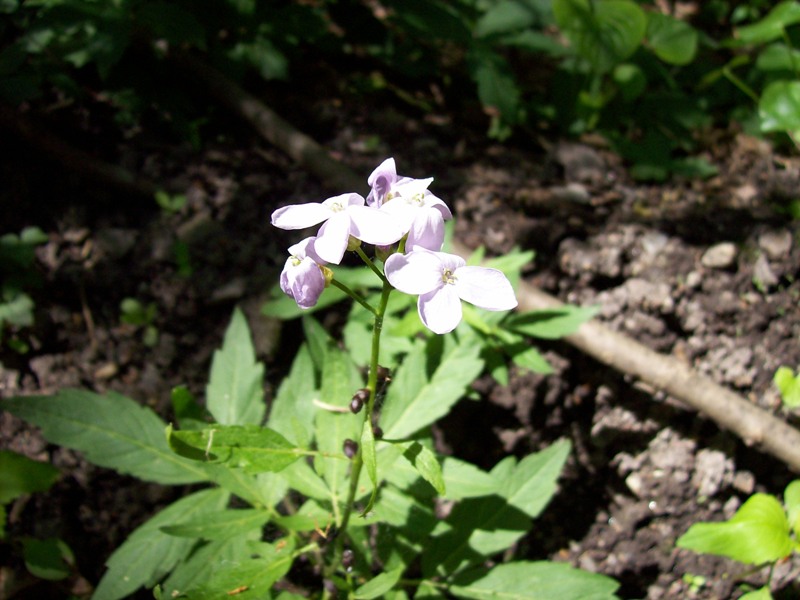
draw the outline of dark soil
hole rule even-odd
[[[313,114],[284,114],[365,177],[385,156],[394,155],[403,174],[436,177],[434,189],[455,211],[459,240],[500,255],[516,246],[537,251],[526,278],[566,302],[600,305],[599,319],[654,349],[675,356],[766,409],[797,423],[783,408],[771,378],[780,365],[800,365],[800,252],[797,227],[778,210],[800,186],[800,159],[775,154],[769,145],[732,131],[721,132],[706,153],[720,174],[709,180],[643,184],[632,181],[621,161],[598,140],[493,143],[463,124],[389,103],[374,107],[351,102],[346,95],[321,95]],[[67,387],[120,391],[169,417],[170,389],[182,383],[202,397],[210,361],[236,304],[245,308],[267,371],[267,395],[278,385],[300,333],[291,323],[281,328],[258,313],[294,238],[269,226],[269,215],[277,205],[320,200],[344,190],[328,190],[237,122],[209,133],[201,151],[147,132],[125,140],[105,140],[105,157],[188,197],[187,205],[175,214],[162,213],[152,201],[98,188],[10,141],[3,150],[5,232],[38,224],[50,238],[37,252],[36,326],[13,334],[31,346],[25,355],[3,349],[0,395],[45,394]],[[514,372],[507,387],[482,378],[474,386],[484,401],[462,403],[437,426],[442,448],[489,468],[505,453],[524,455],[567,436],[575,445],[557,497],[516,551],[522,556],[560,560],[619,579],[622,598],[738,598],[741,583],[762,585],[767,571],[748,571],[731,561],[675,549],[674,542],[693,522],[728,518],[753,491],[780,494],[793,476],[778,460],[760,454],[678,402],[602,366],[565,343],[544,341],[539,346],[556,371],[550,376]],[[68,588],[80,595],[102,576],[104,560],[133,528],[184,491],[144,484],[89,465],[78,454],[48,445],[35,430],[7,414],[0,415],[0,446],[55,464],[64,475],[50,492],[21,499],[8,509],[11,536],[62,537],[78,556],[77,576],[60,588],[29,587],[14,598],[66,597]],[[157,305],[158,343],[145,346],[143,328],[121,324],[119,304],[126,296]],[[799,560],[778,564],[772,577],[779,598],[799,597]],[[20,584],[24,571],[4,546],[0,585]],[[172,250],[177,239],[189,249],[191,275],[182,274]],[[91,129],[100,141],[106,130]]]

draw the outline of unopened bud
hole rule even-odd
[[[353,459],[356,455],[359,448],[358,443],[350,439],[346,439],[343,444],[343,452],[348,459]]]
[[[318,266],[322,273],[324,277],[325,283],[325,287],[328,287],[334,278],[334,274],[332,270],[326,266],[322,265],[318,265]]]
[[[348,572],[352,570],[355,562],[355,557],[354,552],[350,549],[345,549],[342,554],[342,565]]]
[[[378,365],[377,370],[377,377],[378,381],[384,381],[388,382],[391,381],[391,372],[388,368]]]
[[[358,239],[351,235],[348,240],[347,249],[349,251],[353,251],[361,246],[361,240]]]
[[[362,388],[357,391],[352,398],[350,405],[350,410],[355,414],[357,414],[368,400],[370,395],[370,391],[366,388]]]
[[[374,427],[373,425],[373,437],[376,439],[381,439],[383,436],[383,431],[379,426],[375,425]]]
[[[396,245],[388,245],[386,246],[375,246],[375,257],[379,260],[385,263],[389,256],[393,255],[397,250]]]

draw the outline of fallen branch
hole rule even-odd
[[[655,388],[664,392],[714,420],[718,425],[735,433],[748,445],[752,445],[780,459],[795,471],[800,472],[800,431],[703,375],[671,356],[658,353],[596,321],[588,321],[577,332],[564,340],[608,366],[637,378]],[[184,55],[178,58],[180,65],[205,84],[216,99],[250,122],[265,139],[295,160],[298,164],[324,181],[344,189],[355,189],[364,185],[363,178],[359,177],[308,136],[299,132],[254,97],[210,67]],[[521,310],[552,309],[563,305],[560,301],[529,284],[522,283],[518,293]],[[461,247],[460,252],[465,257],[469,252]]]

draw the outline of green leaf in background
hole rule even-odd
[[[504,327],[512,331],[528,336],[546,339],[558,339],[575,332],[581,324],[590,319],[599,311],[598,307],[565,306],[555,309],[540,310],[511,315],[503,323]]]
[[[743,594],[738,600],[774,600],[768,585],[757,590]]]
[[[773,378],[773,381],[780,391],[782,401],[784,405],[790,408],[795,408],[800,406],[800,374],[795,375],[792,369],[785,366],[780,366],[776,371]]]
[[[632,63],[624,63],[614,67],[612,74],[612,79],[617,86],[625,102],[632,102],[641,96],[647,86],[647,80],[643,71],[639,66]]]
[[[206,50],[205,31],[203,26],[194,16],[191,12],[173,3],[162,1],[150,1],[139,6],[136,15],[138,21],[148,29],[154,38],[161,38],[176,46],[191,45],[202,50]]]
[[[62,540],[53,538],[42,540],[27,538],[22,540],[23,548],[23,557],[27,570],[37,578],[53,581],[65,579],[72,573],[75,563],[75,558],[71,550]]]
[[[780,71],[793,72],[796,65],[800,65],[800,50],[792,48],[783,43],[773,43],[763,49],[757,57],[755,65],[757,69],[767,72]]]
[[[453,457],[444,457],[442,464],[442,470],[446,491],[445,495],[448,499],[457,500],[473,497],[487,496],[498,492],[498,482],[489,474],[472,464]]]
[[[34,320],[33,310],[35,306],[33,301],[29,295],[17,289],[7,288],[3,292],[0,301],[0,326],[4,323],[9,323],[18,327],[28,327],[34,324]]]
[[[669,15],[654,11],[647,14],[647,37],[650,47],[661,60],[670,64],[682,66],[690,63],[694,60],[697,50],[699,33],[687,23]]]
[[[224,540],[232,537],[236,537],[253,531],[260,532],[262,528],[270,519],[272,512],[256,509],[227,509],[213,513],[206,513],[200,519],[187,521],[177,525],[169,525],[161,527],[161,531],[170,535],[178,537],[195,538],[207,540]]]
[[[241,468],[246,473],[279,472],[305,454],[304,450],[295,446],[280,434],[273,430],[256,426],[228,426],[214,425],[201,430],[177,431],[167,427],[167,435],[171,448],[180,455],[193,460],[225,463],[235,468]]]
[[[540,21],[541,15],[532,4],[515,0],[501,0],[491,6],[481,17],[475,25],[474,35],[478,37],[485,37],[513,32],[528,28]]]
[[[443,476],[441,467],[434,453],[429,449],[416,441],[398,445],[404,449],[403,456],[414,468],[424,480],[428,482],[436,491],[440,495],[444,496],[446,494],[445,483]]]
[[[795,480],[788,484],[784,492],[784,503],[786,510],[788,523],[790,527],[794,532],[796,537],[800,531],[800,480]]]
[[[777,4],[766,16],[756,23],[736,28],[736,37],[742,42],[748,44],[763,44],[783,37],[785,29],[789,26],[800,22],[800,3],[793,0],[789,0]]]
[[[632,0],[553,0],[553,11],[557,24],[574,46],[578,54],[590,63],[595,73],[604,73],[609,71],[617,64],[631,56],[639,46],[645,35],[647,26],[647,19],[643,10]]]
[[[0,504],[5,504],[22,495],[46,491],[58,480],[60,472],[50,464],[32,460],[24,456],[8,450],[0,450]]]
[[[767,494],[755,493],[741,506],[730,520],[718,523],[694,523],[689,530],[675,542],[678,547],[692,550],[696,552],[724,556],[728,557],[743,563],[758,565],[779,560],[789,555],[792,551],[794,545],[789,535],[789,525],[783,508],[775,497]]]
[[[482,570],[462,574],[457,577],[448,590],[457,597],[481,600],[495,600],[499,598],[513,600],[613,600],[620,584],[608,577],[576,569],[566,564],[543,561],[521,561],[504,564],[500,564],[488,571]]]
[[[472,47],[468,62],[471,76],[477,85],[479,99],[487,112],[508,125],[515,125],[519,120],[520,100],[520,93],[512,69],[504,57],[491,49],[476,45]]]
[[[382,597],[398,583],[404,569],[403,566],[381,573],[355,590],[353,597],[356,600],[372,600]]]
[[[264,365],[256,361],[255,353],[246,319],[243,313],[237,308],[226,331],[222,348],[214,352],[211,369],[210,379],[206,389],[206,406],[218,423],[225,425],[256,425],[262,422],[266,409],[263,396]]]
[[[200,491],[180,499],[163,510],[135,530],[122,545],[117,548],[106,563],[108,569],[99,583],[92,597],[93,600],[115,600],[127,597],[140,587],[153,585],[170,572],[175,565],[184,560],[195,544],[196,540],[171,536],[161,531],[161,527],[190,521],[223,509],[229,498],[229,494],[221,489]]]
[[[764,90],[759,101],[758,107],[759,115],[761,121],[760,125],[762,132],[769,132],[778,131],[791,132],[800,130],[800,81],[793,81],[781,80],[770,83]]]
[[[109,392],[104,396],[83,390],[63,390],[53,396],[16,397],[0,402],[0,407],[41,428],[44,436],[49,442],[83,452],[88,460],[97,465],[135,476],[143,480],[164,484],[176,484],[194,483],[207,480],[207,475],[202,466],[176,455],[168,447],[164,434],[166,424],[150,409],[114,392]]]
[[[425,377],[426,365],[426,348],[419,344],[406,358],[389,387],[382,411],[381,424],[384,430],[386,438],[402,439],[431,424],[449,412],[450,408],[463,396],[467,385],[479,375],[483,367],[483,361],[479,358],[481,347],[476,344],[462,344],[443,356],[441,362],[428,382]]]

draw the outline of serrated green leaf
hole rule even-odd
[[[800,3],[792,0],[788,0],[778,4],[764,17],[756,23],[736,28],[736,37],[742,42],[748,44],[762,44],[776,40],[782,37],[786,28],[800,22]]]
[[[772,380],[778,388],[784,405],[790,408],[795,408],[800,406],[800,374],[796,375],[790,367],[782,366],[777,369]]]
[[[396,568],[379,574],[355,590],[353,597],[356,600],[371,600],[382,597],[397,584],[403,572],[403,567]]]
[[[730,520],[718,523],[697,523],[691,526],[687,532],[677,540],[676,546],[703,553],[725,556],[747,564],[760,564],[777,561],[792,553],[793,545],[789,532],[789,524],[783,508],[775,497],[767,494],[755,493],[741,506]]]
[[[81,390],[64,390],[53,396],[16,397],[0,402],[2,408],[41,428],[44,436],[50,442],[83,452],[89,461],[99,466],[110,468],[145,480],[163,484],[180,484],[200,482],[209,479],[202,467],[173,453],[168,447],[164,434],[166,425],[152,410],[112,391],[104,396]]]
[[[177,566],[163,584],[163,598],[177,598],[190,587],[204,584],[212,575],[213,569],[242,560],[248,556],[249,550],[247,545],[248,539],[245,535],[233,538],[211,542],[196,549],[189,558]]]
[[[426,349],[418,347],[407,356],[389,388],[382,411],[381,422],[386,438],[399,439],[404,438],[429,425],[449,412],[450,408],[463,396],[466,388],[480,373],[483,367],[483,362],[479,356],[482,347],[476,344],[463,344],[445,354],[441,362],[428,382],[425,377]]]
[[[225,565],[224,568],[216,569],[208,580],[201,585],[191,588],[185,592],[185,599],[190,600],[216,600],[233,597],[237,600],[260,600],[270,597],[270,590],[275,583],[288,572],[294,560],[294,542],[292,538],[284,538],[278,543],[248,542],[248,555]]]
[[[696,54],[699,36],[697,31],[684,21],[663,13],[654,11],[647,14],[647,36],[650,47],[662,61],[675,65],[686,65],[692,62]]]
[[[223,540],[233,537],[237,537],[252,531],[260,531],[270,519],[273,513],[264,510],[254,509],[227,509],[217,512],[204,514],[201,519],[187,521],[177,525],[169,525],[161,527],[161,531],[173,536],[209,540]]]
[[[510,315],[503,323],[504,327],[510,330],[525,335],[545,339],[558,339],[575,332],[581,324],[590,319],[598,312],[599,308],[595,307],[564,306],[556,309],[537,310],[524,313]]]
[[[619,584],[609,577],[579,570],[562,563],[539,561],[520,561],[495,566],[490,571],[481,570],[460,575],[449,589],[456,597],[480,600],[496,600],[500,598],[507,600],[551,600],[555,598],[562,600],[614,600]]]
[[[221,488],[196,492],[173,503],[135,530],[121,546],[111,555],[106,563],[108,568],[93,594],[92,600],[115,600],[127,597],[140,587],[153,585],[171,571],[174,566],[188,555],[196,541],[188,538],[179,538],[165,534],[159,529],[163,526],[179,524],[222,509],[229,499],[229,494]]]
[[[206,389],[206,403],[209,411],[218,423],[225,425],[257,425],[262,422],[266,409],[263,396],[264,365],[256,361],[255,353],[246,319],[241,310],[236,308],[226,331],[222,348],[213,354],[210,379]]]
[[[781,80],[770,83],[764,90],[759,101],[758,108],[761,131],[766,132],[780,131],[789,132],[800,130],[800,81],[793,81]]]
[[[442,464],[442,473],[445,485],[447,498],[453,500],[491,495],[498,492],[498,482],[489,474],[472,464],[453,457],[444,457]]]
[[[591,64],[595,72],[603,74],[632,55],[639,46],[646,32],[647,20],[644,11],[636,4],[629,0],[605,0],[601,2],[590,0],[553,0],[552,8],[557,24],[574,46],[577,53]]]
[[[0,450],[0,504],[5,504],[24,494],[47,491],[57,480],[60,474],[59,470],[47,463],[32,460],[24,456],[8,450]]]
[[[276,431],[264,427],[252,426],[234,426],[212,425],[202,430],[176,431],[168,427],[167,434],[171,448],[177,453],[190,459],[215,463],[223,463],[234,468],[240,468],[246,473],[277,472],[285,468],[307,452],[303,449],[295,446]]]
[[[437,492],[440,495],[446,495],[446,490],[441,467],[434,453],[428,448],[415,441],[397,445],[404,449],[403,456],[414,468],[424,480],[428,482]]]

